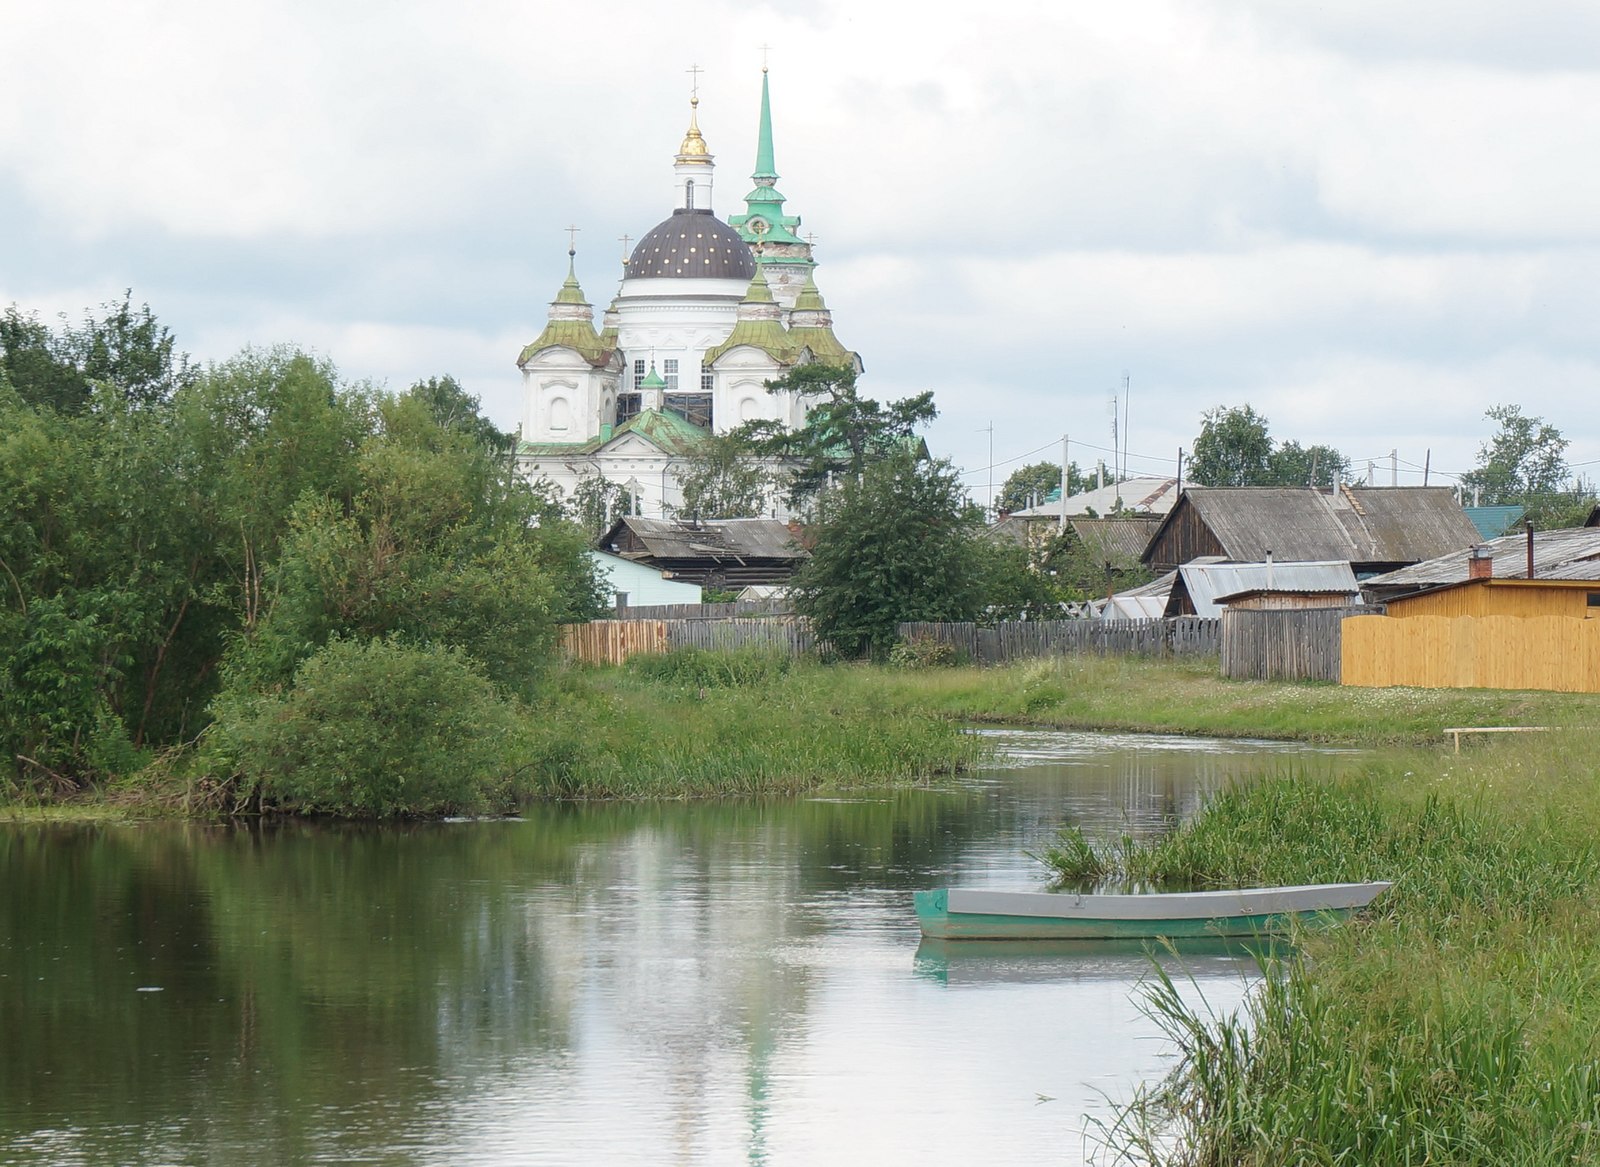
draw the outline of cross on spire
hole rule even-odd
[[[698,75],[705,71],[696,63],[686,70],[692,77],[692,84],[691,95],[693,100],[697,101],[698,97]]]
[[[569,256],[575,256],[575,235],[582,229],[574,225],[569,225],[566,229],[569,235]]]
[[[618,240],[622,245],[622,255],[623,261],[626,265],[629,255],[629,245],[632,241],[632,237],[625,232]]]
[[[808,232],[805,236],[808,246],[814,248],[817,237],[814,232]]]
[[[763,55],[762,73],[768,72],[768,55],[772,46],[764,43],[759,47]]]

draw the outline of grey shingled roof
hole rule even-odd
[[[1345,561],[1357,564],[1414,562],[1468,548],[1481,538],[1449,487],[1340,488],[1332,492],[1300,488],[1192,488],[1185,491],[1183,499],[1163,524],[1171,524],[1187,502],[1217,538],[1229,559],[1244,562],[1263,562],[1269,554],[1277,561]]]
[[[626,516],[619,519],[600,541],[601,548],[611,548],[621,533],[618,528],[627,527],[644,547],[649,557],[660,560],[711,559],[715,560],[754,559],[800,560],[807,557],[807,552],[799,545],[785,521],[764,518],[705,520],[693,525],[673,520]]]

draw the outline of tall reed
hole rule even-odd
[[[1287,773],[1225,792],[1167,841],[1127,849],[1123,860],[1147,876],[1215,885],[1385,878],[1396,883],[1365,920],[1347,928],[1299,938],[1295,956],[1265,959],[1261,983],[1239,1014],[1211,1015],[1158,976],[1146,1005],[1181,1049],[1181,1063],[1162,1084],[1142,1093],[1107,1134],[1111,1146],[1127,1160],[1182,1165],[1328,1163],[1545,1165],[1600,1162],[1600,989],[1600,863],[1593,841],[1600,828],[1600,792],[1595,763],[1600,737],[1591,731],[1495,745],[1470,757],[1405,755],[1376,762],[1354,777],[1322,779]]]

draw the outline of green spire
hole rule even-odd
[[[648,373],[639,385],[643,389],[663,389],[667,386],[665,382],[656,369],[654,360],[652,358]]]
[[[556,303],[575,304],[587,304],[576,277],[575,272],[575,250],[569,250],[569,272],[556,298]]]
[[[767,186],[778,178],[775,169],[771,122],[768,76],[765,66],[762,72],[762,90],[756,168],[752,178],[760,185],[762,179],[770,180]]]
[[[728,221],[748,244],[781,244],[797,250],[805,245],[795,230],[800,224],[799,217],[785,214],[783,208],[786,199],[776,188],[777,175],[775,169],[768,74],[764,67],[762,77],[762,94],[755,170],[752,176],[755,187],[745,196],[746,214],[729,216]],[[774,254],[762,255],[757,251],[760,262],[772,262],[778,257]]]

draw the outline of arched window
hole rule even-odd
[[[687,179],[685,186],[686,209],[692,210],[695,206],[694,197],[694,190],[695,184],[693,179]]]

